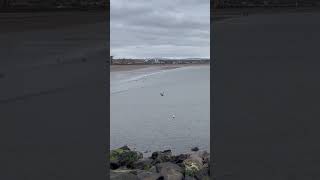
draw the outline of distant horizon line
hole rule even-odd
[[[167,60],[172,59],[210,59],[210,57],[114,57],[113,55],[113,59],[169,59]]]

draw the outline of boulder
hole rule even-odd
[[[193,177],[189,176],[185,176],[184,180],[197,180]]]
[[[194,177],[196,173],[198,173],[203,167],[203,161],[201,157],[200,158],[199,154],[191,154],[189,158],[183,161],[185,175],[189,176]]]
[[[181,154],[176,156],[175,155],[172,159],[172,163],[173,162],[177,164],[181,163],[186,159],[190,157],[190,155],[186,154]]]
[[[160,172],[164,169],[173,169],[177,171],[182,172],[183,170],[181,167],[176,164],[169,162],[163,162],[165,163],[160,163],[156,165],[157,172]]]
[[[133,171],[127,170],[111,170],[110,173],[110,180],[139,180],[138,176],[133,173],[131,172]]]
[[[201,156],[197,153],[195,154],[191,154],[188,159],[193,160],[191,161],[197,162],[201,167],[203,164],[203,160]]]
[[[132,167],[129,168],[144,170],[149,170],[152,166],[152,164],[153,160],[148,158],[143,158],[145,159],[140,159],[137,161],[132,163]]]
[[[191,180],[209,180],[210,174],[210,154],[205,151],[195,151],[190,154],[181,154],[173,157],[171,150],[159,151],[152,153],[151,158],[143,158],[142,153],[132,150],[127,146],[123,146],[123,147],[116,149],[110,151],[110,165],[111,169],[110,174],[110,179],[113,180],[184,180],[182,179]]]
[[[147,171],[141,170],[142,171],[138,171],[137,176],[140,180],[163,180],[164,178],[163,176],[158,173],[155,173]]]
[[[202,158],[204,162],[202,163],[206,163],[210,161],[210,154],[206,151],[199,151],[195,153],[196,155]]]
[[[116,169],[120,167],[119,156],[125,151],[123,150],[119,148],[120,149],[111,150],[110,153],[110,168],[112,169]]]
[[[156,168],[159,173],[164,177],[164,180],[182,180],[183,178],[183,176],[182,171],[183,171],[181,167],[173,163],[169,162],[164,162],[166,163],[160,163],[156,165]]]
[[[152,166],[149,170],[151,172],[157,173],[157,171],[156,166]]]
[[[200,149],[198,147],[195,147],[191,148],[191,151],[198,151]]]
[[[153,164],[161,163],[166,162],[168,162],[172,160],[172,154],[171,150],[166,150],[164,151],[160,152],[162,151],[153,152],[151,156],[151,159],[153,159]]]
[[[204,151],[199,151],[195,153],[197,157],[198,155],[201,159],[202,157],[203,166],[205,167],[209,167],[210,161],[210,154],[208,152]]]
[[[203,168],[196,172],[195,175],[196,179],[203,180],[204,180],[208,179],[209,180],[209,172],[209,168],[205,168],[207,167]]]
[[[112,169],[116,169],[120,167],[121,166],[132,166],[132,164],[136,161],[137,161],[143,157],[142,153],[136,151],[132,151],[126,146],[122,147],[117,149],[111,150],[110,155],[110,168]]]
[[[125,146],[118,148],[125,151],[127,150],[128,151],[132,150],[126,145]]]

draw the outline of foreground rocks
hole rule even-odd
[[[110,151],[110,165],[111,169],[116,169],[122,166],[128,166],[132,167],[134,162],[135,162],[142,158],[143,157],[142,153],[136,151],[132,151],[126,146]]]
[[[129,147],[125,146],[117,149],[111,150],[110,155],[110,179],[113,180],[209,180],[210,174],[210,154],[205,151],[199,151],[188,154],[172,155],[171,150],[159,151],[152,153],[151,157],[144,158],[141,152],[131,150]]]

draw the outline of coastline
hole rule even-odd
[[[162,65],[164,64],[158,65],[151,65],[148,64],[144,65],[111,65],[110,68],[110,72],[123,72],[137,70],[148,69],[153,68],[158,70],[162,70],[173,69],[184,67],[197,66],[210,66],[210,64],[168,64]]]

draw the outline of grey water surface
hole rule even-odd
[[[175,153],[181,153],[190,151],[190,148],[196,146],[203,150],[209,150],[210,140],[210,66],[191,66],[168,70],[156,70],[148,72],[115,72],[111,73],[110,122],[110,149],[116,148],[126,144],[142,152],[149,151],[156,151],[170,149]],[[160,93],[164,94],[162,97]]]

